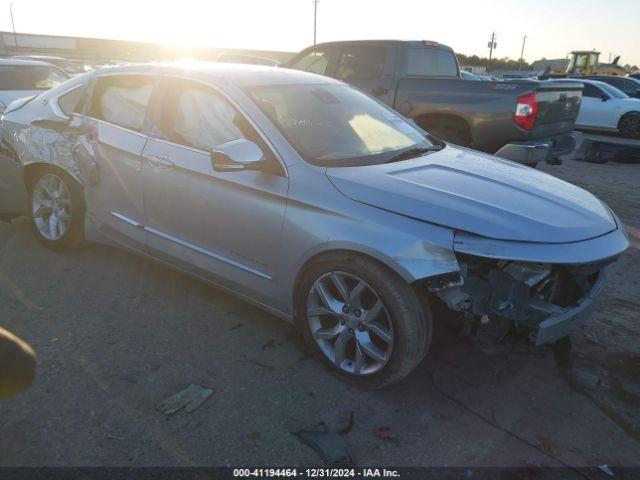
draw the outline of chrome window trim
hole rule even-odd
[[[189,81],[200,84],[211,89],[230,103],[247,121],[271,150],[280,165],[284,177],[288,178],[288,171],[284,162],[280,154],[274,145],[254,120],[241,107],[231,96],[222,90],[215,84],[196,78],[169,73],[158,74],[163,78],[170,78]],[[171,145],[188,149],[195,152],[210,155],[210,152],[205,151],[159,138],[155,136],[150,132],[148,138]]]

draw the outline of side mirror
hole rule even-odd
[[[210,153],[212,165],[214,170],[220,172],[242,170],[258,170],[265,160],[265,155],[258,145],[249,140],[243,139],[238,139],[223,144],[217,147]]]
[[[53,130],[59,133],[69,130],[71,118],[66,118],[58,117],[54,118],[36,119],[31,122],[32,125],[43,128]]]
[[[601,101],[604,102],[608,101],[609,100],[609,96],[607,94],[603,93],[602,95],[601,93]]]

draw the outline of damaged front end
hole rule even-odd
[[[577,327],[585,322],[594,308],[604,282],[604,267],[613,260],[584,265],[560,265],[489,259],[461,253],[458,257],[460,272],[455,278],[427,280],[426,286],[430,292],[436,295],[451,311],[461,313],[456,318],[463,320],[465,333],[474,336],[490,337],[496,343],[509,341],[525,343],[536,346],[555,342],[568,335]]]

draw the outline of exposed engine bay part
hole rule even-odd
[[[590,265],[568,266],[489,259],[467,255],[459,256],[463,284],[434,291],[438,298],[452,311],[462,313],[465,333],[473,336],[490,335],[498,342],[510,337],[523,340],[533,346],[552,343],[566,336],[586,319],[595,306],[595,300],[601,290],[604,277],[604,267],[614,259]],[[427,288],[432,291],[429,284]]]

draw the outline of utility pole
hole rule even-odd
[[[17,51],[18,45],[17,37],[16,33],[14,19],[12,10],[13,2],[10,2],[9,6],[13,32],[15,47]]]
[[[493,32],[492,31],[490,43],[489,41],[488,46],[490,49],[489,60],[493,59],[492,58],[492,54],[494,49],[497,48],[497,44],[495,40],[496,34],[495,36],[495,32]]]
[[[316,44],[317,34],[317,5],[318,7],[319,0],[313,0],[314,6],[314,25],[313,42],[314,48]]]
[[[525,45],[527,37],[526,33],[523,37],[523,40],[521,53],[518,70],[521,70],[522,65],[523,61],[523,57]]]

